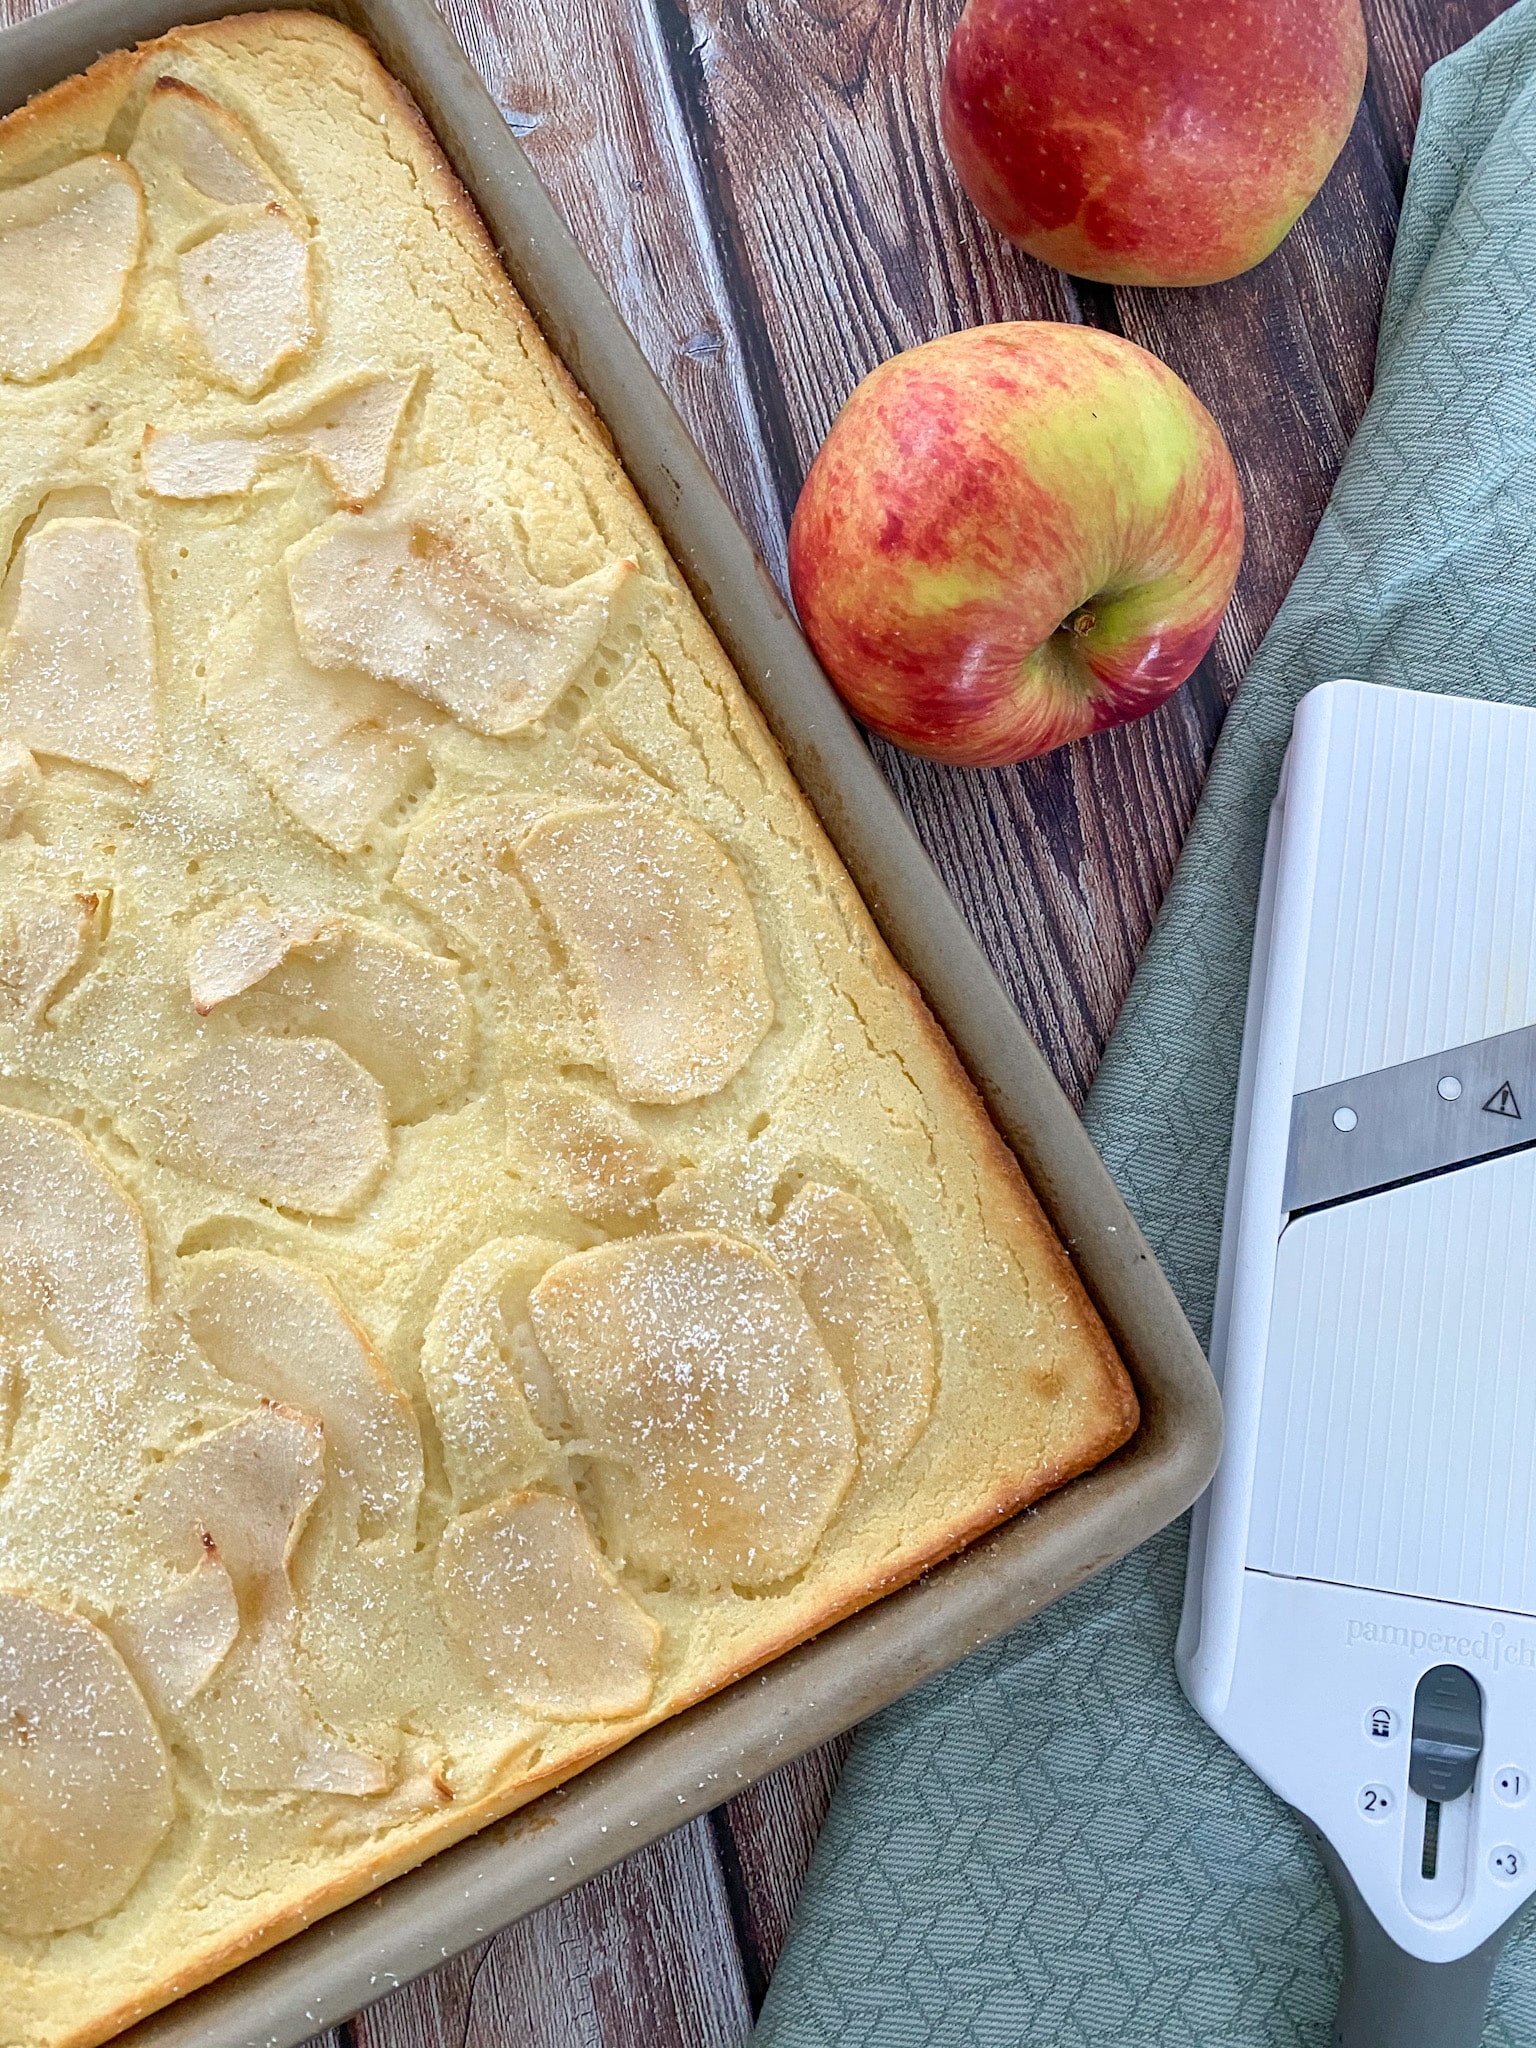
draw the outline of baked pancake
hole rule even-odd
[[[0,2041],[10,2048],[92,2044],[466,1834],[899,1583],[1123,1444],[1137,1421],[1132,1388],[1069,1263],[942,1037],[890,956],[572,382],[544,344],[418,114],[361,41],[325,18],[284,12],[193,27],[106,60],[0,123],[0,1431]]]

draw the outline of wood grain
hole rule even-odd
[[[690,2048],[734,2048],[750,2030],[752,2010],[709,1820],[699,1820],[385,2002],[351,2024],[355,2048],[395,2048],[402,2043],[452,2043],[457,2048],[640,2048],[640,2044],[687,2042]]]
[[[762,555],[781,574],[784,520],[750,382],[736,307],[726,289],[681,105],[648,0],[589,0],[537,16],[526,0],[439,0],[449,21],[609,291],[617,302]]]
[[[834,414],[860,377],[895,350],[978,321],[1041,317],[1103,324],[1153,349],[1189,380],[1226,430],[1246,487],[1250,540],[1239,591],[1211,656],[1181,693],[1151,719],[1013,769],[960,775],[877,746],[878,756],[930,851],[1069,1093],[1085,1090],[1171,872],[1225,705],[1298,566],[1370,390],[1375,325],[1426,67],[1500,12],[1506,0],[1365,0],[1373,56],[1366,98],[1345,153],[1319,199],[1279,252],[1247,277],[1202,292],[1114,292],[1046,272],[1000,240],[970,209],[946,166],[933,118],[939,75],[958,0],[438,0],[638,338],[772,571],[782,578],[785,529],[803,474]],[[774,1777],[321,2040],[329,2048],[722,2048],[744,2039],[779,1949],[844,1747],[837,1744]],[[49,0],[0,0],[0,23],[43,13]]]

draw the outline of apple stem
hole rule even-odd
[[[1069,631],[1079,637],[1084,637],[1093,631],[1097,623],[1095,613],[1084,605],[1063,621],[1060,630]]]

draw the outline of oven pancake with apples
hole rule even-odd
[[[890,1589],[1119,1447],[1137,1421],[1131,1386],[1061,1247],[938,1029],[886,948],[580,395],[509,285],[483,226],[412,105],[360,40],[324,17],[275,12],[184,29],[105,60],[0,123],[0,1714],[0,2039],[7,2048],[85,2048],[465,1835]]]

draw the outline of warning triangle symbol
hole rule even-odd
[[[1483,1105],[1484,1110],[1491,1113],[1516,1120],[1521,1120],[1521,1114],[1511,1085],[1506,1080]]]

